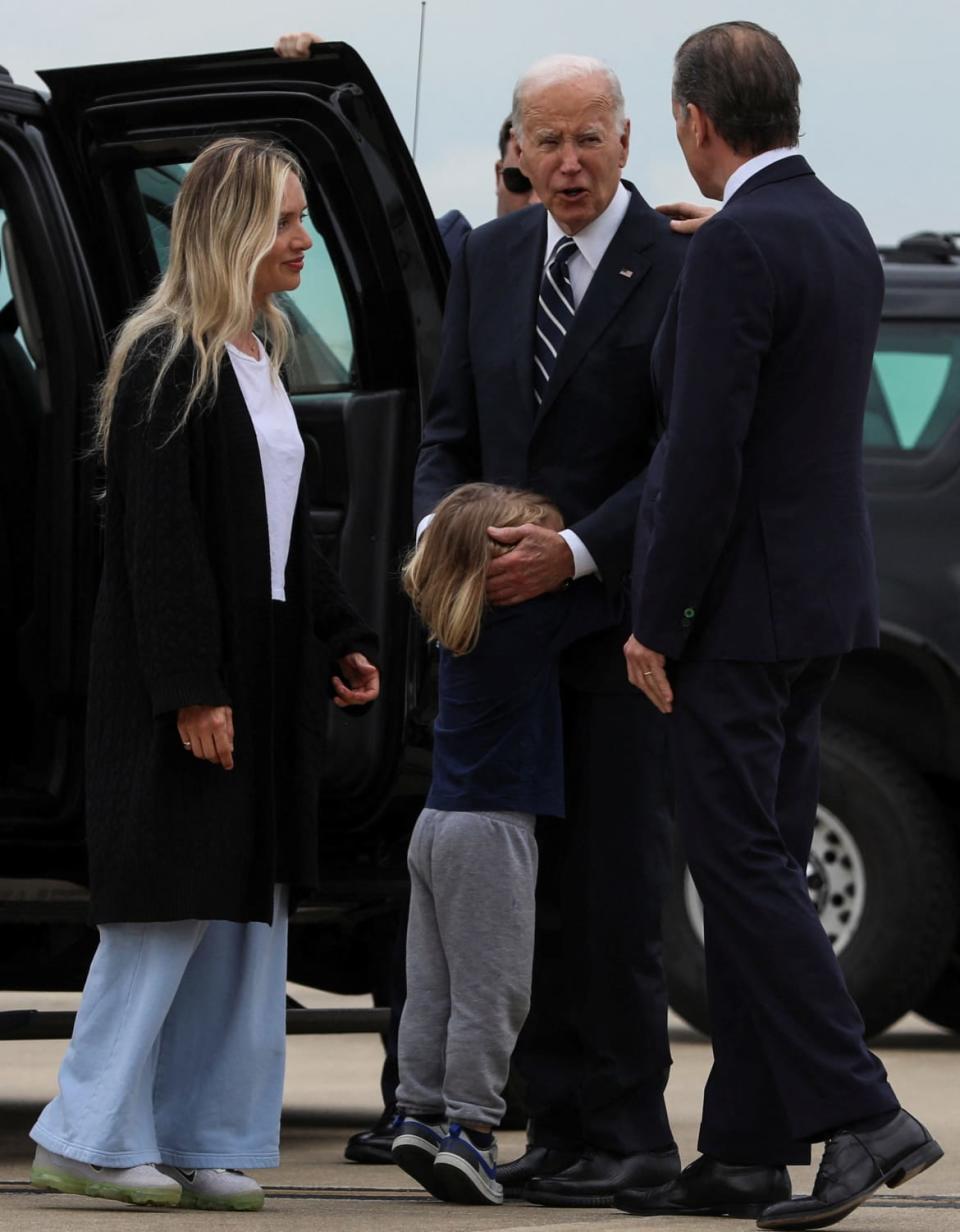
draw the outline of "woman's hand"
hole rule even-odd
[[[234,731],[231,706],[219,706],[192,705],[179,709],[177,719],[177,727],[184,750],[196,757],[221,766],[226,770],[233,770]]]
[[[359,651],[344,656],[338,660],[343,679],[337,676],[333,677],[332,681],[335,692],[334,703],[341,708],[356,705],[364,705],[377,699],[380,689],[379,670]]]

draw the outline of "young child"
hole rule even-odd
[[[392,1152],[397,1163],[433,1195],[447,1201],[474,1204],[501,1204],[504,1193],[495,1176],[496,1148],[493,1133],[505,1110],[503,1097],[512,1051],[529,1006],[534,937],[534,901],[537,867],[536,816],[564,816],[563,756],[557,656],[572,641],[617,622],[617,609],[598,581],[586,578],[565,589],[515,606],[487,607],[484,576],[491,557],[506,550],[488,537],[488,528],[535,523],[562,530],[563,521],[556,507],[533,493],[478,483],[462,486],[444,498],[403,571],[404,585],[431,636],[440,643],[439,709],[435,727],[432,786],[409,843],[411,891],[407,947],[407,995],[400,1026],[398,1115]]]

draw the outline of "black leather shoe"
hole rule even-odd
[[[829,1226],[845,1217],[882,1185],[896,1188],[928,1168],[942,1157],[943,1151],[921,1123],[901,1109],[890,1122],[878,1129],[867,1131],[840,1130],[828,1138],[811,1195],[773,1204],[763,1211],[757,1225],[764,1229],[816,1229]]]
[[[674,1181],[656,1188],[630,1188],[617,1193],[613,1204],[620,1210],[637,1215],[682,1215],[731,1216],[737,1218],[756,1218],[769,1204],[789,1199],[791,1192],[791,1184],[786,1166],[768,1165],[736,1165],[725,1163],[708,1156],[701,1156],[685,1168]]]
[[[534,1179],[524,1188],[523,1197],[531,1203],[554,1207],[600,1207],[611,1206],[618,1191],[632,1187],[645,1188],[663,1185],[677,1176],[680,1170],[679,1157],[675,1147],[661,1152],[645,1152],[623,1156],[597,1150],[592,1150],[570,1167],[554,1176]]]
[[[375,1125],[369,1129],[352,1135],[348,1140],[344,1150],[345,1160],[363,1164],[394,1164],[391,1149],[394,1136],[394,1123],[397,1111],[393,1108],[386,1108]]]
[[[497,1181],[502,1185],[505,1197],[517,1198],[522,1196],[526,1185],[535,1178],[552,1176],[568,1168],[580,1158],[579,1153],[534,1145],[530,1145],[523,1156],[497,1167]]]

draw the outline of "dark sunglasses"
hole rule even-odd
[[[522,195],[529,194],[532,190],[532,183],[522,172],[518,167],[508,167],[500,169],[504,185],[511,194]]]

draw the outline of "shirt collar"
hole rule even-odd
[[[797,155],[798,151],[797,147],[781,147],[760,153],[739,166],[728,179],[725,185],[721,204],[725,204],[744,183],[761,170],[785,158]]]
[[[606,209],[573,237],[579,251],[593,271],[597,269],[611,241],[622,223],[630,203],[630,193],[621,182]],[[565,234],[548,211],[547,216],[547,231],[544,267],[555,245]]]

